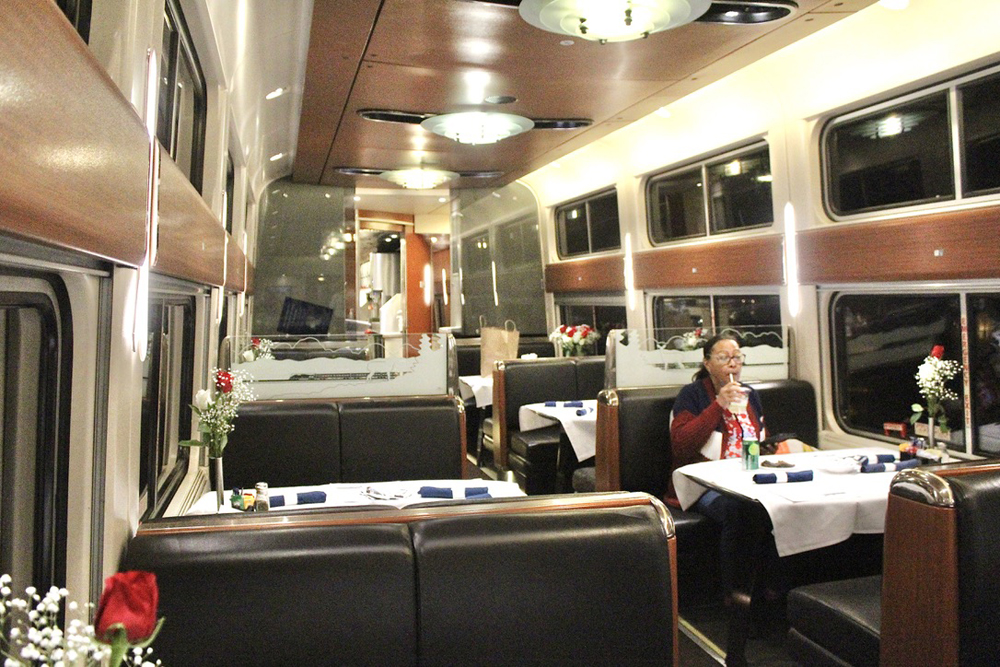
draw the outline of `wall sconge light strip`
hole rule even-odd
[[[424,299],[425,305],[430,306],[432,302],[433,294],[433,284],[431,267],[429,263],[425,263],[423,270],[423,277]]]
[[[796,223],[794,207],[791,202],[787,202],[784,208],[785,277],[788,290],[788,300],[789,312],[792,317],[796,317],[801,309],[796,238]]]
[[[491,261],[492,282],[494,302],[495,306],[499,307],[499,299],[497,287],[496,268],[495,261]]]
[[[630,233],[626,233],[625,238],[624,277],[629,310],[634,312],[636,305],[634,279],[634,275],[633,256],[631,246],[631,237]]]
[[[441,270],[442,284],[443,300],[444,306],[449,306],[449,295],[447,279],[447,273],[446,269],[442,268]]]
[[[144,120],[149,141],[149,155],[148,162],[145,243],[143,259],[139,266],[133,317],[132,350],[138,354],[141,361],[145,361],[148,349],[148,322],[149,276],[150,267],[155,263],[158,243],[158,194],[159,172],[159,144],[156,137],[158,94],[158,59],[155,49],[148,49],[146,65],[147,71],[144,111]]]

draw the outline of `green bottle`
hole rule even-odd
[[[759,462],[760,446],[755,434],[752,430],[744,430],[743,437],[741,463],[742,470],[749,471],[758,470],[760,466]]]

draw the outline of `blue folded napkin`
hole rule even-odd
[[[593,408],[581,408],[576,410],[576,414],[579,416],[584,416],[588,414],[593,411]]]
[[[888,462],[882,463],[872,463],[861,465],[861,473],[893,472],[913,468],[919,464],[919,459],[911,459],[906,461],[897,461],[892,463]]]
[[[563,404],[564,407],[572,407],[583,408],[583,401],[565,401]]]
[[[896,456],[893,454],[878,454],[876,457],[876,463],[892,463],[896,461]]]
[[[802,471],[779,472],[765,473],[757,473],[753,475],[753,481],[758,484],[786,483],[812,481],[813,479],[813,470],[804,470]]]
[[[325,502],[327,497],[326,492],[322,491],[310,491],[308,492],[298,492],[296,495],[296,505],[310,504],[321,503]],[[286,503],[284,495],[278,494],[269,497],[269,504],[271,508],[284,507]]]
[[[422,486],[418,492],[421,497],[428,498],[453,498],[453,493],[451,488],[444,487]]]
[[[491,498],[488,487],[469,487],[465,489],[465,496],[467,499],[472,498]]]
[[[544,405],[546,406],[544,407],[556,407],[557,403],[556,401],[545,401]]]

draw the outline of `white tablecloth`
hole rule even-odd
[[[362,484],[333,484],[277,488],[269,489],[269,498],[282,495],[294,504],[297,492],[322,491],[326,493],[326,502],[301,505],[286,505],[273,511],[301,508],[359,506],[375,504],[387,504],[402,508],[416,503],[448,500],[465,498],[467,488],[486,488],[491,497],[512,497],[525,495],[516,483],[481,479],[463,480],[439,480],[399,481]],[[205,493],[186,514],[216,514],[216,492]],[[419,495],[420,487],[452,488],[453,499],[443,498],[423,497]],[[242,511],[229,507],[231,488],[225,492],[225,506],[221,509],[222,513]]]
[[[779,555],[784,556],[836,544],[848,538],[854,533],[884,533],[885,515],[890,482],[895,473],[831,473],[845,457],[864,455],[874,458],[876,454],[893,453],[888,449],[866,448],[764,456],[761,460],[782,460],[796,465],[792,468],[762,468],[757,471],[742,471],[740,459],[728,459],[693,464],[676,469],[672,478],[679,501],[684,509],[691,507],[707,488],[714,488],[760,502],[769,514]],[[814,481],[771,484],[758,484],[753,481],[753,473],[813,470]]]
[[[596,399],[580,401],[556,401],[554,406],[548,406],[544,403],[527,404],[519,408],[519,427],[521,431],[535,430],[560,423],[570,441],[579,462],[594,457],[596,449]],[[566,403],[582,403],[583,407],[575,406],[566,407]]]
[[[476,406],[482,408],[492,405],[493,391],[493,380],[492,375],[485,377],[477,375],[459,376],[459,386],[461,397],[464,400],[474,397],[476,402]]]

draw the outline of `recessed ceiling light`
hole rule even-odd
[[[357,195],[356,194],[353,198],[354,201],[356,202],[361,201],[361,197]]]
[[[458,177],[460,175],[454,172],[436,169],[413,167],[415,168],[404,169],[381,172],[380,177],[409,189],[432,189],[443,183]]]
[[[265,95],[265,99],[272,100],[282,95],[287,91],[283,87],[279,87],[274,90],[270,92]]]
[[[486,97],[484,101],[491,104],[507,104],[515,102],[517,99],[516,97],[508,95],[496,95],[487,97]]]
[[[438,202],[441,203],[445,203],[448,201],[447,198],[442,196],[438,198]]]
[[[420,124],[423,128],[436,134],[450,138],[460,143],[475,145],[495,143],[503,139],[514,136],[531,129],[534,125],[533,121],[524,117],[508,113],[471,111],[443,114],[426,119]]]
[[[285,156],[284,152],[273,155],[268,159],[273,162],[279,160]]]
[[[526,22],[542,30],[602,43],[628,41],[647,37],[653,33],[683,25],[697,19],[709,9],[713,0],[644,0],[640,2],[627,2],[622,0],[591,2],[580,0],[521,0],[518,10],[520,15]]]
[[[558,43],[562,46],[571,46],[575,44],[575,41],[571,39],[564,39]]]

